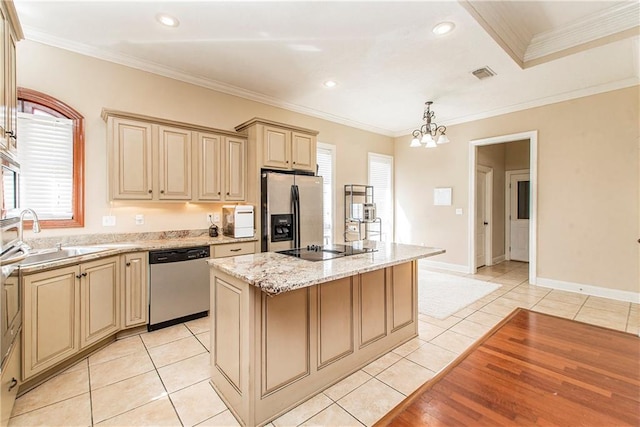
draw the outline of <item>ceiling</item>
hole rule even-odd
[[[420,125],[425,101],[434,101],[435,121],[448,125],[639,84],[640,2],[635,1],[368,1],[364,2],[286,1],[54,1],[14,0],[27,39],[85,54],[265,103],[392,136],[404,135]],[[453,33],[436,36],[431,29],[442,20],[456,23]],[[155,17],[160,12],[172,15],[181,22],[175,29],[160,25]],[[480,81],[470,72],[488,65],[497,75]],[[322,86],[330,78],[338,83],[333,89]]]

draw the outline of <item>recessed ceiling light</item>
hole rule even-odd
[[[170,27],[175,27],[179,26],[179,22],[177,18],[174,17],[164,13],[160,13],[156,15],[156,20],[163,25]]]
[[[451,22],[442,22],[438,24],[432,29],[433,33],[437,35],[442,35],[446,34],[450,32],[455,28],[455,24]]]
[[[328,80],[324,82],[323,85],[328,88],[332,88],[336,86],[337,84],[337,82],[333,80]]]

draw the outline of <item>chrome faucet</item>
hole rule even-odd
[[[39,222],[37,215],[35,211],[29,208],[23,210],[20,214],[20,218],[19,241],[22,243],[23,239],[24,217],[26,213],[31,213],[33,220],[33,227],[32,229],[34,233],[39,233],[41,230]]]

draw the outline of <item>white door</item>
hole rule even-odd
[[[529,228],[530,206],[530,182],[529,173],[523,173],[521,174],[512,174],[510,178],[510,211],[509,215],[510,227],[510,254],[509,258],[513,260],[529,262]]]
[[[491,168],[478,166],[476,173],[476,239],[475,243],[476,249],[476,268],[492,264],[487,262],[487,255],[491,255],[487,252],[488,240],[489,211],[490,202],[488,202],[488,191],[490,190],[487,186],[488,176],[490,176]]]

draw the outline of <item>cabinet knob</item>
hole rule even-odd
[[[149,188],[148,193],[151,194],[152,192],[151,188],[150,190]]]
[[[80,278],[83,276],[79,275],[74,276],[78,279],[82,279]]]
[[[9,136],[9,138],[11,138],[15,139],[16,137],[15,131],[13,130],[9,130],[11,131],[5,131],[5,134]]]
[[[128,262],[126,263],[126,267],[128,267],[132,264],[129,262]]]
[[[85,272],[81,274],[82,277],[86,277],[87,275],[87,273]]]
[[[296,164],[295,160],[293,163],[294,164]]]
[[[231,193],[227,192],[226,195],[229,196],[230,194]]]
[[[160,193],[163,194],[166,192],[163,190],[161,190]]]
[[[221,195],[221,192],[219,191],[218,190],[217,195]]]
[[[17,379],[14,377],[12,377],[8,390],[9,391],[11,391],[18,383]]]
[[[288,164],[290,162],[288,160],[284,163]]]

